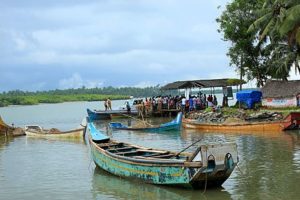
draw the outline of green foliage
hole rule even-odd
[[[234,85],[245,84],[246,82],[242,80],[238,79],[228,79],[227,82],[228,85]]]
[[[272,46],[271,58],[269,62],[269,66],[268,71],[271,72],[272,77],[275,78],[287,79],[289,72],[294,65],[296,71],[300,72],[299,62],[300,60],[300,38],[298,38],[300,34],[300,4],[299,0],[265,0],[263,5],[257,12],[258,14],[256,19],[249,28],[248,31],[255,34],[259,34],[260,41],[266,42],[268,38],[270,42],[270,46]]]
[[[267,79],[268,75],[264,62],[269,56],[262,53],[265,53],[262,51],[263,47],[261,43],[257,43],[257,36],[249,33],[248,30],[249,26],[255,21],[256,17],[256,10],[262,6],[263,1],[235,0],[231,3],[227,4],[225,11],[222,14],[217,20],[220,26],[219,32],[223,32],[223,39],[226,41],[230,41],[231,46],[230,46],[227,54],[230,58],[231,62],[230,63],[231,66],[235,66],[236,70],[244,76],[246,76],[247,80],[251,80],[256,79],[259,87],[263,85]]]
[[[154,87],[138,88],[131,87],[115,88],[111,87],[97,88],[86,88],[84,87],[76,89],[58,90],[59,89],[47,91],[27,92],[18,90],[6,92],[0,94],[0,106],[17,105],[33,105],[41,103],[56,103],[76,101],[100,101],[109,98],[113,100],[123,99],[127,99],[131,96],[138,97],[145,97],[156,96],[164,94],[160,89],[158,85]]]
[[[300,51],[299,44],[294,41],[300,41],[300,4],[299,0],[234,0],[226,6],[226,9],[217,20],[220,25],[220,32],[222,32],[225,41],[230,41],[231,45],[229,49],[228,54],[231,60],[231,65],[236,67],[239,72],[249,80],[256,79],[258,86],[263,86],[267,79],[272,78],[287,80],[292,67],[294,66],[296,70],[300,72],[299,62],[300,58]]]

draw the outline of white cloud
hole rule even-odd
[[[151,83],[153,85],[171,82],[195,77],[204,78],[215,78],[215,76],[226,76],[235,71],[229,66],[226,54],[226,44],[222,41],[216,30],[217,26],[215,20],[220,12],[217,8],[218,4],[226,4],[220,0],[207,1],[191,0],[186,1],[174,0],[139,0],[135,1],[127,0],[100,1],[94,0],[83,1],[79,0],[70,1],[60,0],[47,1],[29,0],[25,2],[13,0],[3,0],[0,9],[0,35],[3,39],[0,43],[0,66],[1,70],[0,81],[7,84],[6,88],[18,89],[16,85],[10,84],[15,80],[2,74],[16,73],[16,75],[30,77],[31,71],[42,71],[38,77],[34,80],[36,83],[45,82],[44,89],[79,87],[83,86],[90,87],[95,86],[146,85]],[[23,82],[22,88],[31,88],[31,83]]]
[[[100,87],[104,84],[103,83],[102,81],[92,80],[83,80],[79,73],[75,73],[69,78],[65,78],[59,81],[59,85],[60,89],[78,88],[85,86],[87,88],[91,88]]]
[[[141,82],[137,83],[139,84],[134,85],[134,87],[142,88],[151,87],[157,85],[157,83],[153,83],[152,81],[143,81]]]

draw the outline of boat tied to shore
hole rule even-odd
[[[100,110],[95,110],[87,109],[87,111],[88,117],[92,120],[110,120],[115,117],[127,117],[133,115],[138,115],[138,111],[137,110],[133,110],[129,112],[126,110],[106,110],[108,111]]]
[[[9,125],[2,120],[1,115],[0,117],[0,137],[1,135],[8,136],[21,136],[25,135],[25,133],[23,129],[19,127],[14,127],[14,124],[12,124],[12,126]]]
[[[85,127],[83,127],[66,131],[61,131],[55,128],[49,129],[45,129],[38,125],[26,125],[25,128],[25,132],[26,136],[30,137],[41,138],[46,138],[51,139],[49,138],[60,139],[79,139],[83,140]]]
[[[299,128],[300,122],[300,112],[291,112],[291,113],[284,118],[284,119],[276,121],[266,121],[250,122],[244,121],[246,122],[220,123],[210,123],[200,122],[197,120],[183,118],[182,123],[183,127],[186,128],[195,129],[205,131],[244,131],[249,132],[259,131],[266,132],[270,131],[275,132],[279,132],[292,129],[296,129]]]
[[[7,135],[12,134],[13,130],[14,132],[14,127],[7,125],[2,119],[0,115],[0,135],[3,134],[3,135]]]
[[[182,120],[182,116],[183,116],[182,112],[180,112],[176,115],[178,116],[173,120],[169,122],[158,125],[154,125],[146,123],[143,120],[142,126],[127,126],[119,122],[110,122],[109,125],[113,130],[126,130],[137,131],[156,132],[167,131],[174,130],[178,130],[181,128]]]
[[[95,127],[91,120],[88,120],[86,131],[89,139],[90,148],[92,157],[96,165],[106,171],[117,176],[138,179],[153,184],[180,186],[191,188],[195,188],[217,187],[222,185],[231,174],[238,162],[237,147],[235,143],[211,144],[199,145],[195,151],[191,153],[181,151],[179,152],[174,152],[149,148],[117,141],[111,139],[100,130]]]

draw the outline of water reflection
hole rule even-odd
[[[276,197],[279,199],[293,199],[295,191],[297,190],[297,183],[300,179],[291,162],[293,159],[294,151],[293,147],[294,143],[290,134],[284,134],[268,137],[265,134],[257,136],[249,135],[240,135],[237,140],[240,159],[240,167],[243,171],[243,174],[237,173],[237,169],[230,179],[223,185],[235,198],[248,199],[269,199],[272,197]],[[288,194],[289,198],[286,198]]]
[[[106,173],[101,170],[97,169],[91,175],[89,170],[91,161],[87,147],[81,143],[54,141],[42,139],[29,139],[25,137],[13,138],[0,137],[0,199],[127,199],[275,199],[299,199],[300,193],[299,187],[300,177],[300,131],[291,131],[279,133],[256,132],[252,133],[229,133],[222,132],[218,133],[204,132],[186,129],[161,133],[150,133],[129,131],[111,131],[107,125],[108,121],[101,121],[97,126],[108,133],[112,138],[117,140],[154,148],[180,151],[193,142],[202,139],[199,143],[220,142],[232,141],[237,143],[240,162],[239,164],[242,174],[237,168],[223,185],[223,189],[217,189],[209,190],[202,196],[202,190],[190,190],[152,185],[127,179],[123,179]],[[76,127],[86,114],[85,108],[102,105],[98,102],[84,103],[72,103],[32,106],[27,106],[0,108],[1,114],[7,118],[8,123],[14,122],[18,126],[25,124],[40,124],[45,126],[70,129]],[[149,123],[158,124],[168,121],[173,118],[155,118]],[[136,120],[122,119],[116,119],[115,121],[134,124]],[[193,151],[194,146],[186,151]]]
[[[149,184],[135,180],[130,180],[118,177],[110,174],[96,167],[94,171],[92,186],[93,199],[104,199],[108,198],[117,199],[133,199],[131,200],[140,199],[154,200],[161,199],[169,200],[188,199],[186,200],[211,199],[221,200],[231,199],[230,194],[222,189],[209,190],[204,193],[200,190],[194,190],[154,185]]]
[[[295,167],[295,171],[298,173],[300,173],[300,136],[299,131],[292,131],[294,132],[289,132],[290,137],[291,136],[294,146],[293,151],[294,151],[293,156],[293,166]]]
[[[10,136],[6,136],[0,135],[0,151],[4,149],[10,142],[14,140],[14,137]],[[24,136],[19,136],[22,137]]]

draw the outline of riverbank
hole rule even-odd
[[[61,103],[66,102],[87,101],[102,101],[108,98],[112,100],[121,100],[128,99],[131,97],[124,95],[114,95],[92,94],[71,94],[67,95],[57,94],[45,94],[23,95],[7,95],[1,94],[0,97],[0,107],[3,107],[11,105],[37,105],[41,103]]]
[[[236,141],[240,160],[239,166],[244,178],[239,170],[234,170],[232,176],[219,188],[206,191],[203,197],[203,190],[191,190],[169,187],[160,187],[140,182],[123,179],[110,175],[95,167],[91,161],[88,148],[85,144],[72,141],[57,141],[25,137],[9,138],[0,136],[0,182],[1,188],[0,199],[17,199],[30,200],[35,198],[52,199],[110,199],[114,200],[121,199],[138,199],[146,194],[149,199],[172,199],[193,200],[202,197],[209,199],[259,199],[266,197],[265,199],[296,199],[300,194],[297,184],[300,180],[299,174],[300,166],[300,139],[298,131],[289,131],[285,133],[269,133],[259,132],[248,134],[231,134],[220,132],[206,132],[190,129],[181,129],[180,131],[155,134],[129,131],[112,131],[113,137],[117,140],[153,148],[163,148],[172,151],[179,151],[198,140],[202,139],[199,144],[230,142]],[[77,127],[86,113],[86,108],[97,109],[103,109],[103,102],[72,102],[57,104],[42,104],[30,106],[13,106],[0,108],[1,115],[7,124],[13,123],[17,126],[23,127],[29,124],[37,124],[47,128],[55,127],[61,130],[67,130]],[[165,118],[152,118],[151,124],[160,124],[170,120]],[[102,130],[107,130],[107,123],[100,123],[96,126]],[[124,100],[113,101],[113,106],[123,106]],[[129,120],[120,118],[119,122],[126,124]],[[192,151],[198,147],[197,145],[188,150]],[[258,181],[260,180],[272,180],[270,181]]]
[[[186,118],[191,119],[196,119],[203,123],[221,123],[226,124],[235,122],[236,123],[252,122],[277,121],[282,120],[292,112],[300,112],[300,108],[278,108],[274,109],[270,108],[264,108],[257,110],[246,110],[235,108],[226,107],[228,108],[221,108],[214,111],[210,108],[200,111],[190,112],[186,114]]]

